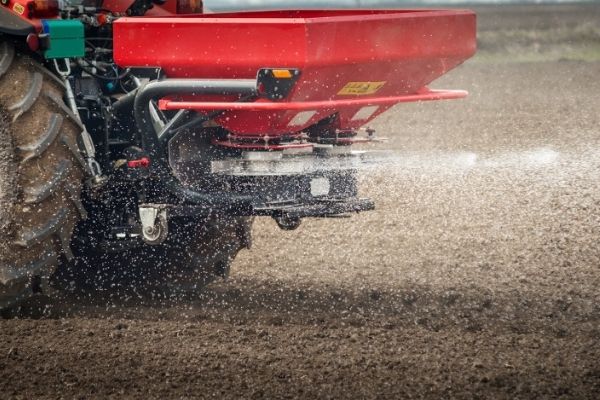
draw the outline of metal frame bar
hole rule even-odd
[[[333,100],[301,102],[273,102],[269,101],[251,102],[244,103],[238,102],[208,102],[178,101],[166,99],[159,100],[159,108],[163,110],[181,110],[183,109],[201,111],[221,110],[226,111],[298,111],[332,109],[337,109],[351,107],[359,107],[373,105],[392,105],[397,103],[440,100],[457,99],[466,97],[469,92],[462,90],[431,90],[427,89],[418,93],[398,96],[386,97]]]

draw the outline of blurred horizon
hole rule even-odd
[[[392,7],[428,7],[436,5],[444,5],[448,6],[461,5],[476,5],[527,4],[594,3],[600,4],[600,0],[423,0],[419,1],[411,0],[306,0],[302,1],[294,0],[204,0],[205,7],[213,11],[245,9],[301,8],[369,8]]]

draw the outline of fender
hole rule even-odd
[[[0,34],[4,34],[16,36],[26,36],[31,33],[35,33],[36,29],[34,25],[30,22],[22,18],[8,9],[3,6],[0,6]]]

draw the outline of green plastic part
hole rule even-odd
[[[77,20],[42,20],[43,32],[49,36],[49,48],[45,50],[44,57],[48,59],[83,57],[85,53],[84,27],[81,21]]]

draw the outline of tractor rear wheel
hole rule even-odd
[[[34,294],[45,290],[49,278],[60,259],[72,257],[69,243],[75,224],[85,213],[80,198],[83,175],[83,161],[76,149],[76,139],[80,128],[62,101],[64,89],[58,79],[54,79],[40,64],[25,55],[18,53],[10,42],[0,39],[0,310],[7,308]]]

